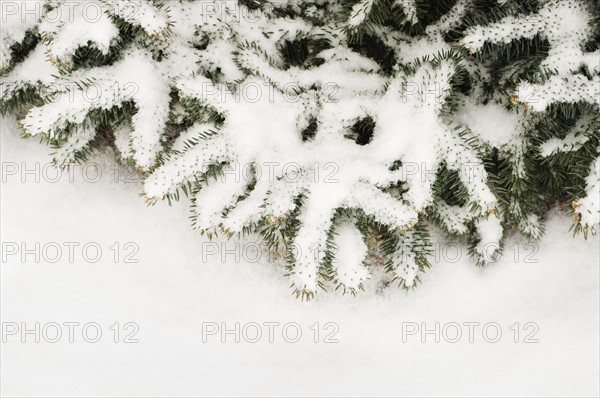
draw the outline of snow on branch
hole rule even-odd
[[[26,134],[43,137],[55,148],[54,161],[58,166],[84,161],[92,151],[109,144],[144,176],[144,193],[148,202],[180,200],[184,194],[191,202],[193,227],[206,235],[236,236],[259,232],[271,250],[283,255],[296,295],[310,299],[319,288],[334,287],[353,294],[364,287],[381,264],[390,280],[406,288],[416,285],[429,263],[429,230],[432,225],[467,242],[479,265],[496,261],[511,227],[532,238],[541,236],[545,211],[560,198],[571,197],[577,216],[577,228],[594,233],[598,230],[598,108],[600,104],[600,71],[596,21],[597,13],[587,0],[498,1],[354,0],[347,4],[336,0],[230,1],[89,0],[78,2],[46,0],[27,3],[38,10],[24,21],[25,10],[3,5],[1,37],[0,114],[15,113]],[[538,40],[544,43],[537,49],[513,44]],[[494,21],[471,27],[472,21]],[[528,7],[529,13],[513,12]]]
[[[592,10],[589,2],[585,0],[545,0],[540,3],[540,8],[536,13],[528,14],[508,15],[499,21],[486,25],[469,27],[461,43],[466,48],[472,52],[480,50],[486,43],[506,45],[520,39],[532,39],[537,36],[547,40],[549,46],[548,53],[541,62],[540,68],[551,75],[542,82],[521,82],[517,90],[517,99],[536,111],[544,111],[551,103],[576,103],[580,101],[600,105],[600,63],[598,50],[589,54],[584,47],[595,31]],[[580,74],[579,70],[582,66],[586,68],[591,77]]]

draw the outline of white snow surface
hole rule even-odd
[[[59,343],[20,343],[18,336],[10,336],[0,347],[2,396],[203,396],[207,395],[316,396],[599,396],[599,237],[570,237],[570,217],[553,212],[541,241],[530,247],[522,238],[510,237],[501,261],[480,269],[467,259],[465,246],[451,246],[438,236],[437,255],[416,289],[379,288],[367,282],[357,297],[329,292],[306,304],[293,297],[282,268],[265,257],[245,256],[239,260],[222,250],[209,256],[207,248],[233,249],[237,243],[257,242],[252,236],[243,241],[208,240],[189,228],[187,203],[177,203],[171,208],[163,203],[148,209],[138,195],[143,189],[124,168],[118,169],[122,182],[115,183],[114,157],[96,154],[89,163],[102,166],[102,177],[94,184],[94,169],[75,168],[72,183],[65,171],[59,179],[49,165],[48,148],[35,140],[20,139],[14,119],[2,119],[0,126],[3,179],[1,194],[1,242],[26,242],[30,248],[36,242],[98,242],[104,253],[97,263],[80,261],[36,262],[31,254],[24,262],[16,255],[1,264],[1,319],[2,323],[98,322],[104,334],[98,344],[86,343],[77,333],[73,344],[64,335]],[[297,322],[304,334],[298,343],[288,343],[276,331],[273,344],[264,336],[256,344],[211,336],[203,343],[202,322],[233,323]],[[411,322],[433,328],[436,323],[497,322],[503,333],[498,343],[485,342],[478,328],[471,344],[465,334],[458,343],[403,335],[403,326]],[[113,343],[110,324],[138,323],[137,344]],[[114,262],[111,244],[133,242],[138,246],[137,263]],[[523,343],[526,322],[538,324],[537,343]],[[329,322],[337,324],[336,343],[322,343],[331,330],[322,327]],[[521,327],[520,342],[515,344],[510,327],[517,321]],[[320,343],[315,343],[311,326],[320,322]],[[23,172],[38,167],[41,178]]]

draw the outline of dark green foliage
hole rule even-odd
[[[352,127],[351,134],[345,136],[346,138],[354,140],[358,145],[366,145],[371,142],[374,133],[375,125],[375,121],[369,116],[359,119]]]
[[[359,53],[372,59],[380,65],[383,73],[390,75],[393,71],[396,61],[394,51],[386,46],[381,40],[368,34],[364,34],[359,40],[354,40],[349,43],[350,48],[351,48]]]
[[[325,60],[317,56],[321,51],[331,47],[328,41],[324,39],[316,39],[305,37],[301,37],[294,40],[286,40],[281,44],[280,52],[281,52],[285,62],[284,69],[293,66],[307,69],[312,67],[321,65]]]

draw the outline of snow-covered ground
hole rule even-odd
[[[122,181],[131,177],[125,168],[116,170],[109,155],[94,156],[92,164],[104,167],[98,182],[94,166],[58,176],[48,165],[50,149],[33,141],[19,138],[12,118],[1,121],[2,182],[1,205],[2,262],[1,271],[1,393],[5,396],[175,396],[221,395],[452,396],[599,396],[599,239],[571,238],[567,216],[554,214],[548,222],[546,236],[534,246],[512,238],[501,261],[482,269],[469,262],[464,248],[441,241],[433,267],[422,278],[423,283],[412,291],[371,286],[358,297],[329,293],[305,304],[293,297],[281,268],[256,251],[250,237],[236,250],[236,241],[208,241],[189,228],[187,203],[145,207],[139,183]],[[236,333],[221,335],[222,328],[234,329],[239,322],[240,342],[236,343]],[[22,333],[24,328],[33,329],[39,324],[40,343],[35,343],[36,332]],[[98,342],[92,344],[98,327],[103,332]],[[69,342],[69,321],[74,332]],[[303,334],[295,344],[297,330]]]

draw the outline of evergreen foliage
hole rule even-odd
[[[145,178],[144,193],[149,203],[179,200],[183,195],[191,199],[193,227],[208,235],[260,233],[270,250],[284,255],[294,291],[301,298],[311,298],[320,287],[356,294],[375,266],[384,269],[388,282],[411,288],[430,264],[432,227],[466,241],[479,266],[496,261],[510,230],[537,240],[543,233],[545,216],[551,207],[562,206],[574,214],[573,232],[596,235],[600,227],[600,5],[594,0],[236,0],[91,0],[85,1],[37,0],[25,10],[20,2],[2,6],[0,94],[0,114],[16,114],[26,136],[41,136],[56,149],[53,160],[59,168],[86,160],[91,151],[110,145]]]

